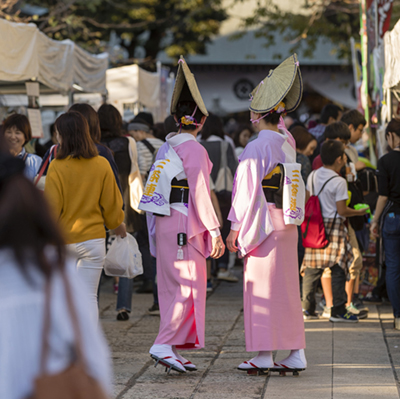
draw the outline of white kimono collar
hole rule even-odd
[[[177,146],[185,142],[190,141],[195,141],[197,142],[196,138],[191,134],[189,133],[179,133],[173,132],[169,134],[168,134],[166,138],[166,141],[173,147]]]

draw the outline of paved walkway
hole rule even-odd
[[[245,352],[242,305],[242,284],[221,283],[207,299],[206,330],[206,348],[198,351],[186,351],[187,357],[198,366],[199,371],[182,375],[172,372],[168,377],[161,366],[154,368],[154,361],[150,359],[148,352],[158,332],[159,317],[147,315],[146,311],[152,304],[152,294],[133,294],[133,309],[130,320],[126,322],[116,321],[115,302],[110,279],[102,286],[100,302],[102,324],[113,353],[114,370],[115,374],[114,397],[118,399],[250,399],[279,398],[302,399],[358,398],[389,399],[399,398],[400,354],[400,331],[393,330],[390,306],[370,306],[369,318],[352,325],[334,324],[322,319],[305,323],[307,344],[306,355],[309,368],[298,377],[289,376],[281,377],[275,373],[270,377],[260,376],[249,376],[235,368],[243,361],[255,356]],[[276,356],[277,360],[283,359],[288,353],[281,351]]]

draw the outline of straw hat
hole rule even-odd
[[[187,64],[182,55],[177,65],[179,65],[177,74],[171,102],[171,115],[176,113],[177,106],[180,101],[194,101],[197,105],[199,109],[205,116],[209,115],[202,98],[197,85],[196,81]]]
[[[270,70],[268,76],[255,88],[251,94],[252,101],[249,110],[259,113],[266,113],[275,109],[283,101],[285,104],[285,112],[293,112],[298,106],[302,97],[303,87],[297,54],[293,54],[273,70]]]

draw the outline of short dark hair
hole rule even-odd
[[[364,117],[358,110],[354,109],[347,111],[342,115],[341,120],[343,122],[347,124],[348,126],[351,125],[356,129],[357,129],[359,125],[363,125],[364,126],[366,125],[366,121]]]
[[[73,158],[78,158],[82,157],[87,159],[92,158],[98,155],[98,151],[90,135],[88,123],[82,114],[74,111],[70,111],[58,117],[55,123],[57,131],[61,137],[61,144],[56,157],[58,159],[64,159],[70,156]]]
[[[332,104],[328,104],[322,109],[320,117],[320,123],[325,124],[329,123],[328,122],[330,117],[334,118],[336,121],[338,118],[339,114],[342,110],[338,105]]]
[[[276,125],[279,123],[280,117],[283,115],[276,112],[272,112],[272,113],[261,119],[263,120],[267,123],[274,125]]]
[[[71,106],[69,111],[73,111],[78,112],[83,115],[87,122],[88,122],[90,135],[92,139],[95,143],[99,143],[101,139],[101,133],[99,119],[98,115],[91,105],[83,103],[79,103]]]
[[[351,133],[348,126],[344,122],[340,121],[338,121],[326,126],[324,134],[326,140],[332,140],[339,139],[347,141],[351,139]]]
[[[3,122],[3,132],[14,127],[23,133],[25,138],[25,142],[24,145],[32,139],[32,133],[30,124],[29,119],[24,115],[15,113],[11,115]]]
[[[157,123],[153,125],[153,135],[157,138],[161,140],[166,141],[166,136],[168,133],[166,132],[164,123]]]
[[[118,110],[113,105],[109,104],[102,104],[98,111],[99,123],[100,121],[101,136],[102,138],[109,137],[118,137],[122,136],[122,130],[123,124],[122,117]]]
[[[210,113],[201,131],[201,139],[203,140],[207,140],[210,136],[214,135],[223,139],[225,135],[224,132],[223,124],[221,118],[216,115],[212,113]]]
[[[293,128],[290,129],[290,132],[294,138],[296,142],[296,149],[302,150],[306,149],[309,143],[316,139],[306,128],[298,125]]]
[[[400,137],[400,120],[398,119],[392,119],[388,124],[385,130],[386,138],[389,132],[393,132],[395,134]]]
[[[179,123],[180,123],[181,118],[188,115],[192,115],[195,110],[196,109],[195,115],[193,115],[197,124],[201,123],[201,120],[204,115],[200,110],[197,106],[197,109],[195,107],[198,105],[193,101],[180,101],[177,105],[175,115]],[[195,123],[190,125],[184,125],[184,129],[190,131],[196,130],[198,126],[197,127]]]
[[[164,121],[164,128],[167,134],[171,133],[172,132],[176,132],[178,131],[178,127],[176,123],[175,119],[173,115],[169,115]]]
[[[337,140],[328,140],[322,144],[320,154],[323,165],[330,166],[334,164],[336,159],[344,154],[345,150],[345,147],[343,143]]]

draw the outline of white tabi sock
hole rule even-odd
[[[162,344],[160,345],[153,345],[150,350],[149,352],[150,354],[155,356],[158,358],[163,359],[167,358],[165,361],[184,371],[186,371],[184,367],[181,362],[182,362],[181,359],[177,358],[176,354],[174,353],[173,348],[171,345]]]
[[[272,368],[274,367],[273,357],[272,355],[272,351],[260,351],[258,355],[250,360],[239,365],[240,370],[241,369],[253,369],[254,367],[263,369]]]
[[[289,356],[276,364],[280,366],[286,366],[287,368],[294,369],[302,369],[307,368],[307,363],[304,349],[299,349],[301,350],[291,350],[291,352]]]

